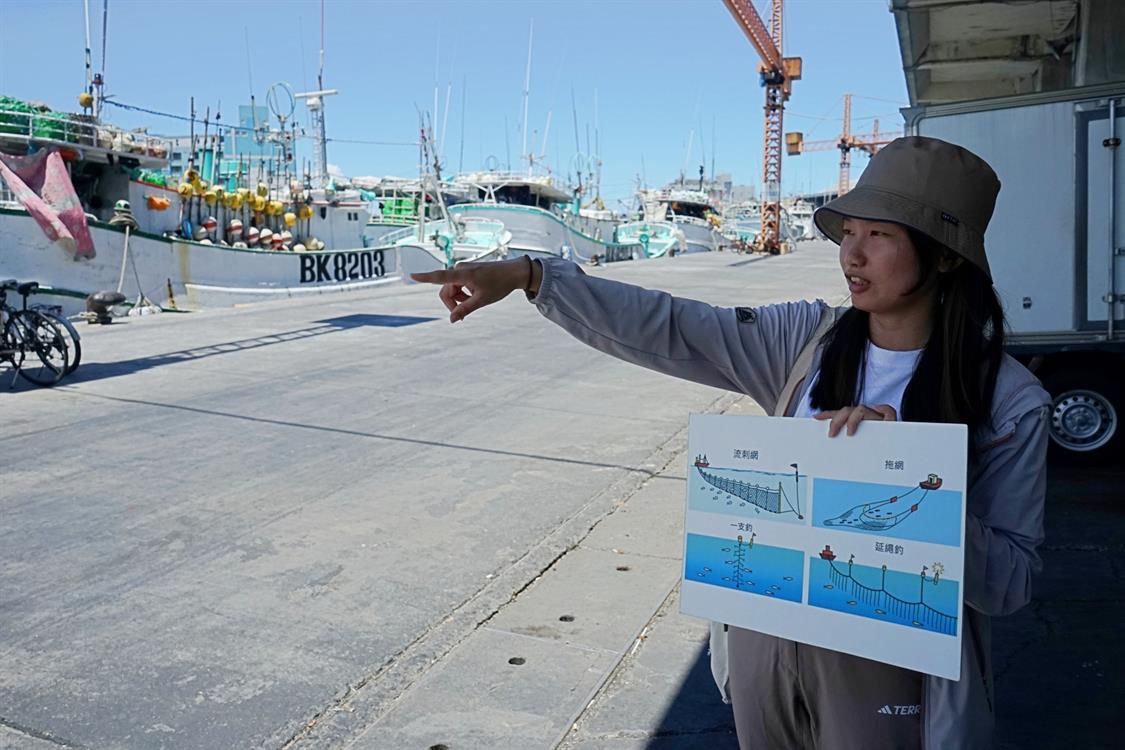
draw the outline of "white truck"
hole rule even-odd
[[[1030,367],[1054,398],[1050,425],[1053,456],[1081,463],[1104,463],[1120,457],[1125,434],[1125,280],[1125,170],[1122,163],[1121,118],[1125,117],[1125,86],[1125,82],[1043,93],[903,109],[907,134],[937,137],[963,146],[990,162],[1003,184],[985,240],[995,283],[1005,307],[1009,327],[1007,350]]]

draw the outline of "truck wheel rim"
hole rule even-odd
[[[1096,450],[1110,441],[1116,432],[1117,422],[1116,411],[1111,403],[1099,394],[1091,391],[1070,391],[1060,395],[1055,399],[1052,420],[1051,438],[1058,444],[1067,449],[1082,452]]]

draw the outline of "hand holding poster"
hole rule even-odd
[[[967,431],[965,426],[865,421],[855,436],[828,437],[824,422],[788,418],[693,415],[690,422],[682,612],[947,678],[959,679],[963,586]]]

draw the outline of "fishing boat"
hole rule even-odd
[[[649,221],[670,221],[684,234],[687,252],[706,252],[718,250],[723,245],[723,239],[718,229],[721,224],[720,213],[706,193],[681,187],[668,187],[661,190],[641,190],[639,194],[643,207],[644,218]]]
[[[655,221],[651,222],[643,220],[623,223],[617,226],[615,238],[619,244],[639,244],[643,247],[646,257],[652,258],[676,255],[686,251],[686,241],[683,231],[670,221]]]
[[[521,174],[490,171],[459,175],[452,182],[468,189],[470,202],[449,206],[448,213],[457,218],[490,219],[501,222],[511,235],[506,255],[528,255],[534,257],[561,257],[584,263],[620,261],[647,257],[640,243],[620,244],[611,237],[605,238],[587,233],[574,211],[574,200],[570,191],[557,183],[551,175]]]
[[[425,222],[443,218],[432,191],[424,190],[422,178],[384,177],[354,177],[350,181],[353,186],[359,189],[368,202],[369,218],[363,234],[365,244],[372,247],[384,244],[393,244],[393,240],[387,239],[390,234],[400,239],[404,227],[416,227],[424,216]],[[439,187],[446,206],[468,201],[467,191],[462,187],[446,182]]]
[[[15,166],[23,159],[63,159],[72,189],[85,212],[91,246],[85,253],[49,237],[11,187],[0,185],[0,266],[5,276],[40,282],[40,300],[71,314],[84,310],[86,297],[98,291],[112,291],[171,310],[185,310],[368,288],[401,281],[409,272],[445,267],[443,258],[419,244],[365,248],[361,236],[369,215],[358,190],[338,190],[326,179],[316,186],[277,174],[254,186],[222,181],[213,142],[204,138],[195,152],[200,168],[191,168],[179,184],[164,175],[171,149],[169,139],[121,129],[88,112],[77,115],[32,109],[7,100],[0,104],[0,153],[17,157],[7,161]]]
[[[812,240],[816,238],[816,231],[813,219],[814,207],[812,203],[802,200],[798,200],[789,205],[783,207],[787,220],[788,230],[787,235],[794,241]],[[783,238],[787,233],[783,231]]]
[[[729,242],[744,246],[749,246],[753,244],[761,230],[761,217],[760,204],[753,201],[747,201],[728,206],[724,213],[722,223],[722,235]]]

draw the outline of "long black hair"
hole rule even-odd
[[[935,286],[933,328],[903,397],[900,417],[903,421],[961,423],[970,426],[970,436],[975,428],[989,422],[994,389],[1003,354],[1004,323],[1003,308],[988,276],[977,266],[965,261],[948,271],[939,271],[939,261],[951,252],[919,232],[908,230],[919,259],[920,278],[910,294],[933,282]],[[869,331],[869,313],[850,307],[825,335],[820,371],[809,397],[814,408],[823,411],[857,405],[862,391]]]

